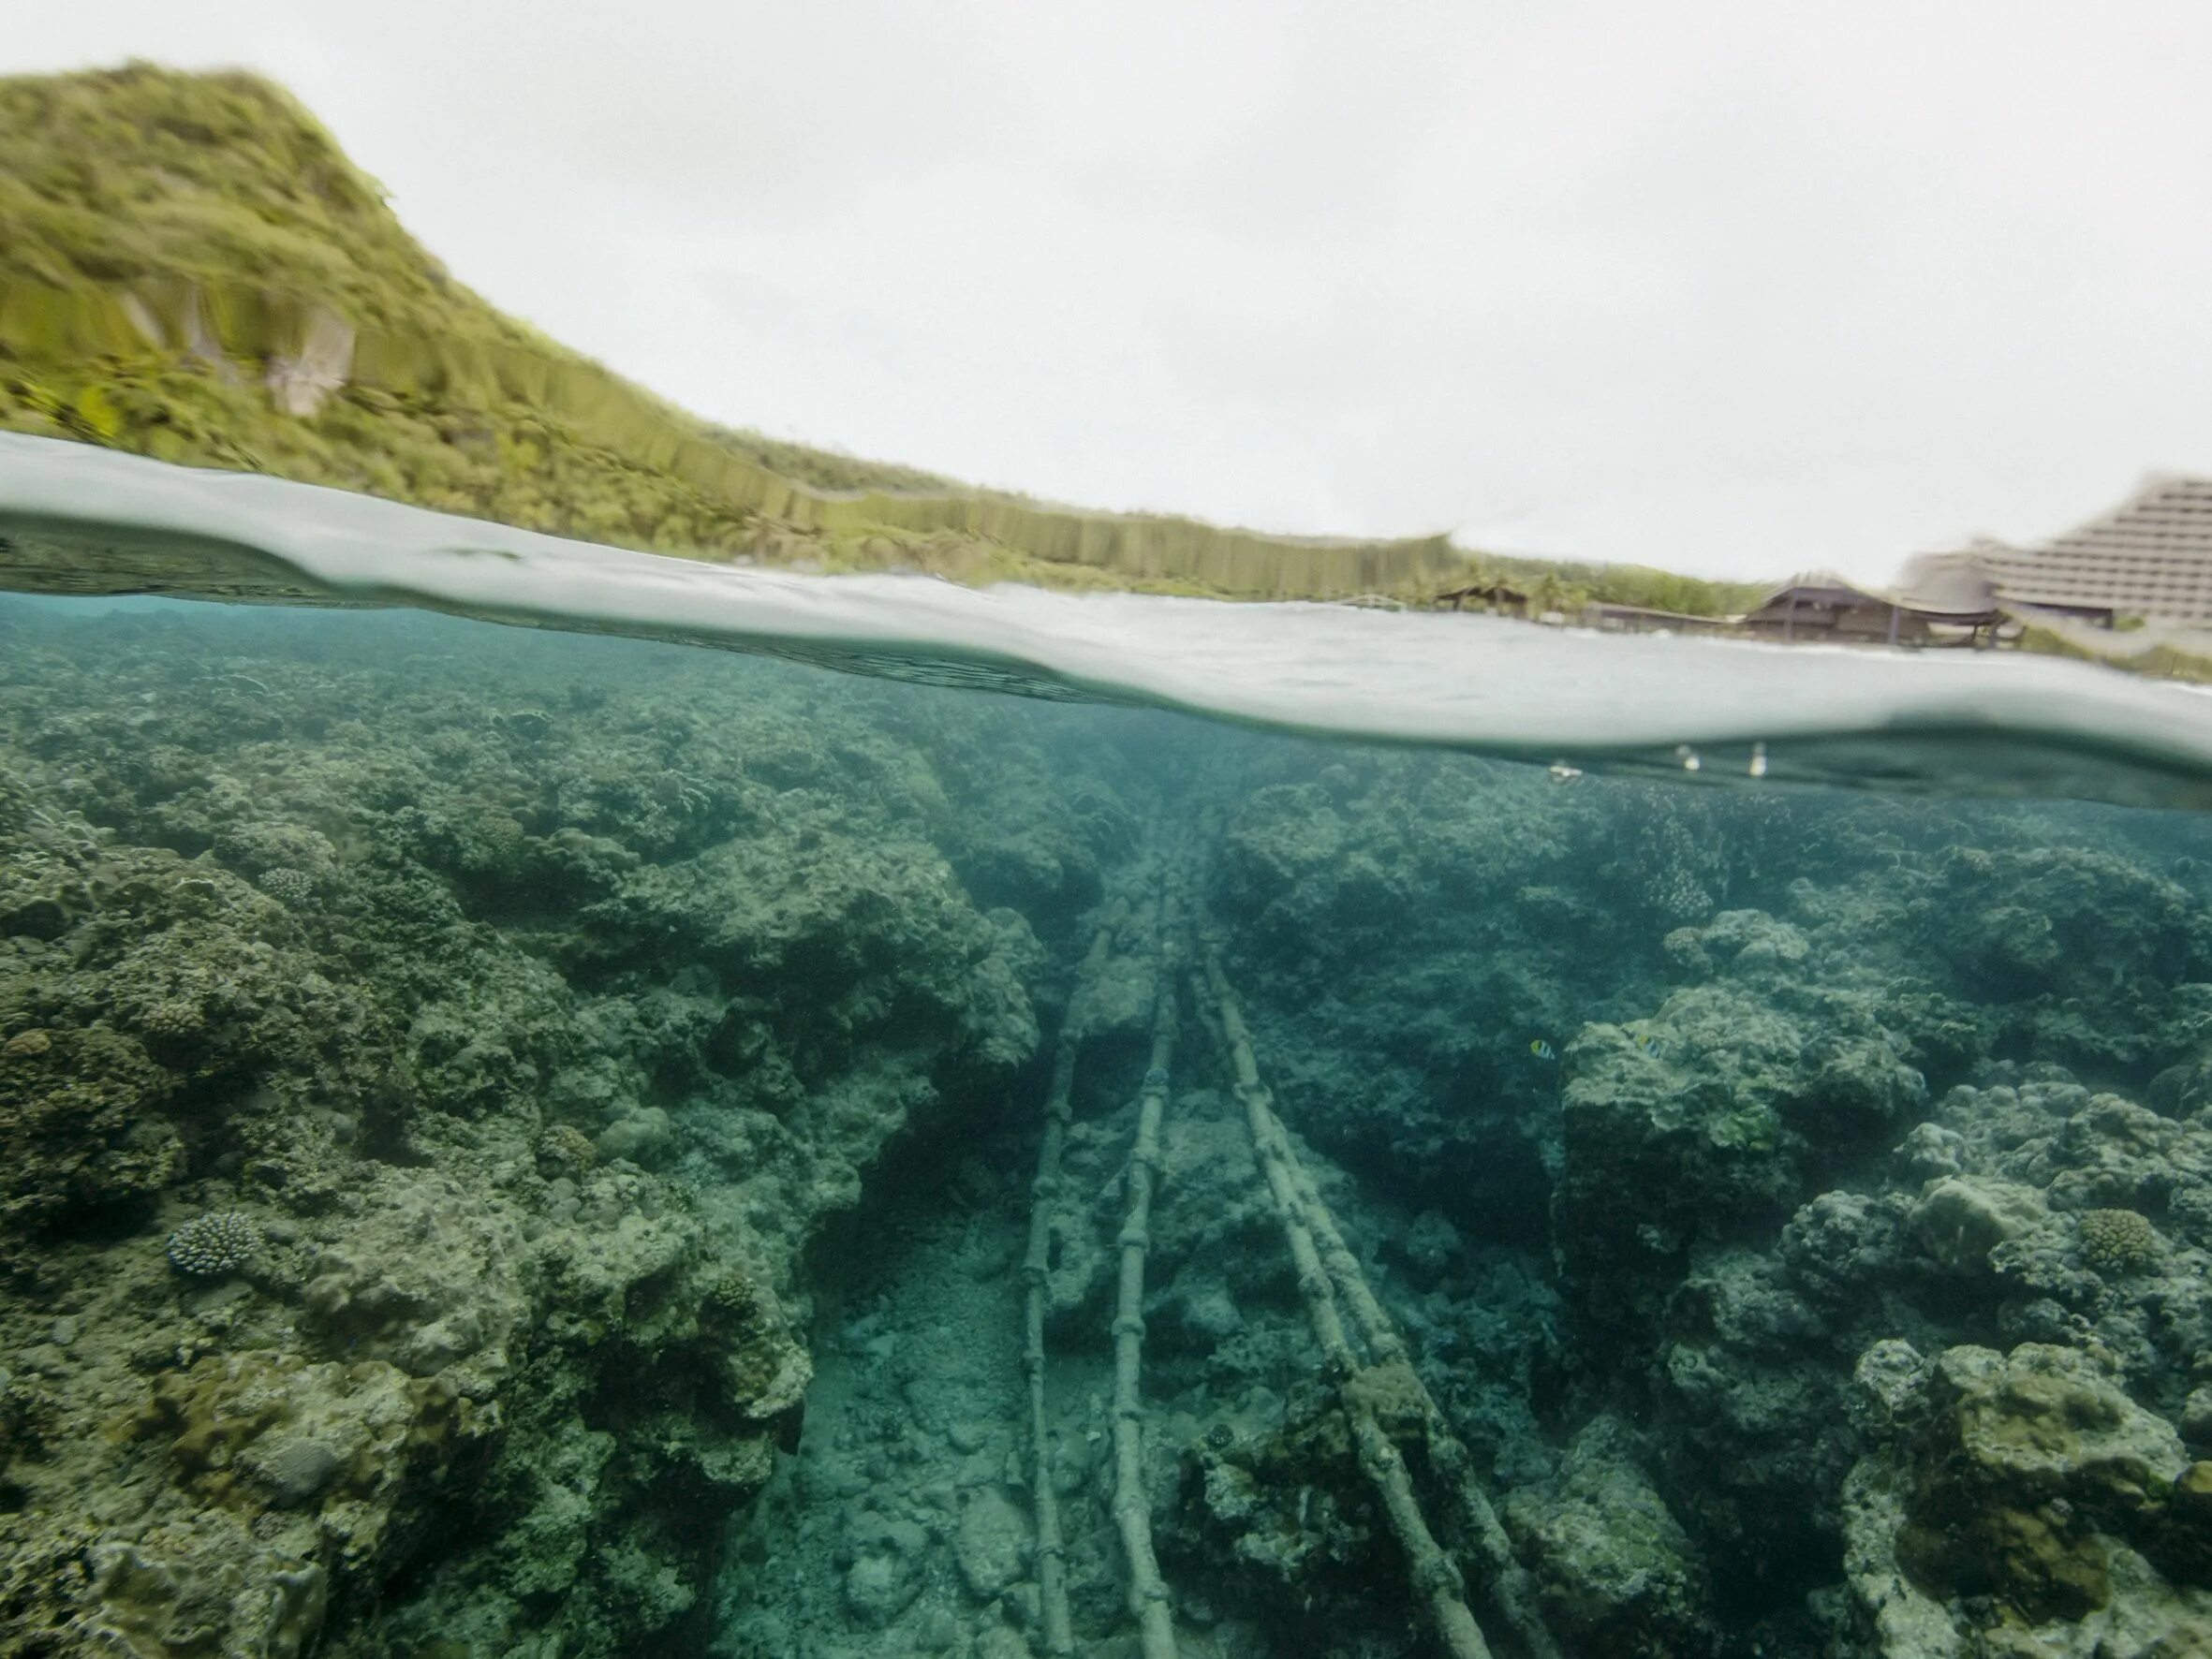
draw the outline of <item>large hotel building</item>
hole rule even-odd
[[[1908,585],[1917,585],[1940,571],[1970,571],[1988,581],[1998,602],[2050,609],[2141,617],[2156,621],[2212,624],[2212,478],[2158,476],[2148,478],[2133,496],[2101,516],[2037,548],[2022,549],[1986,540],[1915,561]]]

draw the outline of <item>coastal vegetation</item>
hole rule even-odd
[[[185,74],[136,63],[120,69],[0,81],[0,428],[100,444],[188,464],[250,470],[649,551],[823,569],[917,569],[952,579],[1250,597],[1425,597],[1443,588],[1498,578],[1534,586],[1545,608],[1571,609],[1592,598],[1708,615],[1739,609],[1751,589],[1633,567],[1478,557],[1438,535],[1376,541],[1267,536],[1171,516],[1088,512],[722,427],[699,419],[500,312],[454,279],[399,223],[380,191],[296,99],[250,73]]]
[[[401,225],[379,186],[283,88],[249,72],[186,73],[136,62],[118,68],[0,81],[0,430],[80,441],[184,464],[266,474],[542,532],[703,560],[826,572],[911,570],[977,586],[1006,580],[1076,591],[1120,590],[1238,599],[1330,599],[1422,605],[1449,590],[1501,584],[1526,595],[1527,613],[1574,616],[1593,602],[1701,618],[1740,615],[1766,588],[1642,566],[1527,558],[1463,548],[1442,534],[1377,540],[1267,535],[1172,515],[1088,511],[702,420],[500,311],[461,283]],[[2212,665],[2190,640],[2096,639],[2030,627],[2019,646],[2169,678],[2212,681]]]

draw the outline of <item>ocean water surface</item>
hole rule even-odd
[[[2212,722],[2199,693],[2057,662],[1610,639],[1469,619],[814,580],[652,560],[291,486],[0,437],[0,1654],[501,1656],[1645,1656],[2190,1655],[2212,1651]]]

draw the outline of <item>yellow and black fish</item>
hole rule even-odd
[[[1540,1038],[1531,1041],[1528,1048],[1531,1054],[1542,1061],[1556,1061],[1557,1057],[1555,1049],[1547,1040]]]

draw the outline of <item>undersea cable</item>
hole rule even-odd
[[[1097,932],[1079,970],[1055,1048],[1052,1081],[1043,1110],[1044,1120],[1036,1176],[1032,1185],[1030,1225],[1023,1272],[1027,1285],[1023,1360],[1029,1400],[1037,1572],[1045,1652],[1052,1659],[1072,1659],[1075,1650],[1066,1582],[1066,1549],[1051,1467],[1051,1437],[1046,1399],[1044,1329],[1051,1250],[1051,1213],[1060,1187],[1062,1153],[1072,1111],[1071,1097],[1079,1035],[1077,1020],[1087,989],[1109,956],[1114,918],[1111,916]]]
[[[1527,1570],[1517,1560],[1465,1444],[1453,1433],[1430,1390],[1413,1368],[1402,1335],[1369,1286],[1364,1271],[1270,1106],[1266,1110],[1269,1133],[1276,1143],[1312,1231],[1318,1255],[1335,1290],[1348,1308],[1375,1369],[1386,1368],[1402,1386],[1403,1398],[1421,1417],[1429,1458],[1453,1505],[1462,1542],[1482,1564],[1491,1599],[1531,1659],[1561,1659],[1560,1652],[1538,1611],[1537,1589]]]
[[[1438,1542],[1420,1506],[1409,1470],[1382,1419],[1415,1416],[1435,1440],[1442,1417],[1406,1357],[1403,1341],[1378,1302],[1335,1222],[1292,1149],[1264,1084],[1241,1007],[1214,951],[1208,950],[1202,976],[1192,974],[1193,991],[1211,1012],[1232,1068],[1234,1095],[1245,1108],[1247,1128],[1291,1256],[1316,1339],[1349,1424],[1355,1452],[1405,1556],[1410,1585],[1425,1607],[1441,1643],[1453,1659],[1489,1659],[1491,1651],[1468,1607],[1460,1569]],[[1495,1598],[1530,1653],[1548,1659],[1557,1652],[1518,1581],[1508,1587],[1502,1573],[1493,1586]],[[1339,1301],[1348,1306],[1369,1362],[1362,1364]],[[1463,1450],[1451,1471],[1455,1485],[1468,1483],[1471,1472]],[[1473,1540],[1495,1571],[1490,1539]],[[1479,1513],[1496,1517],[1478,1490]]]
[[[1115,1477],[1113,1508],[1128,1569],[1130,1611],[1140,1626],[1143,1659],[1177,1659],[1170,1597],[1158,1567],[1150,1529],[1150,1507],[1143,1478],[1141,1369],[1144,1323],[1142,1315],[1152,1197],[1162,1168],[1160,1138],[1178,1030],[1175,975],[1179,950],[1172,914],[1162,917],[1161,968],[1156,1002],[1150,1061],[1140,1097],[1138,1123],[1127,1176],[1128,1211],[1119,1238],[1120,1266],[1116,1310],[1112,1326],[1116,1358],[1112,1418]]]

